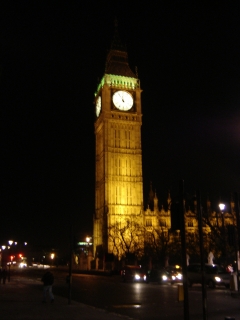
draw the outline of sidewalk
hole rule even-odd
[[[42,302],[42,284],[38,282],[23,278],[12,277],[10,282],[8,282],[4,285],[0,284],[0,320],[21,319],[39,319],[43,320],[48,319],[66,319],[70,320],[74,319],[89,320],[125,320],[130,318],[113,313],[108,313],[104,310],[85,305],[71,300],[71,304],[68,304],[68,299],[59,296],[55,296],[55,301],[51,305],[50,301],[44,304]]]

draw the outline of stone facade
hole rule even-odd
[[[118,32],[116,27],[113,43],[107,56],[105,72],[95,92],[96,115],[95,126],[96,148],[96,174],[95,197],[95,213],[93,219],[93,254],[96,259],[102,258],[105,253],[113,253],[119,260],[128,253],[138,252],[140,256],[144,254],[145,246],[154,242],[163,242],[158,246],[167,248],[164,253],[167,257],[170,244],[180,242],[180,231],[171,232],[171,195],[166,199],[167,207],[159,207],[157,195],[150,188],[148,208],[144,211],[143,198],[141,127],[142,123],[141,92],[140,82],[137,73],[132,72],[129,66],[127,53],[119,39]],[[210,238],[214,226],[219,229],[229,224],[236,225],[236,218],[234,212],[234,203],[231,202],[229,213],[222,214],[211,209],[211,204],[208,200],[205,212],[205,221],[203,225],[203,231],[206,248],[210,253],[213,242]],[[185,202],[185,224],[187,243],[190,252],[199,240],[198,235],[197,202],[193,201],[190,208]],[[129,110],[119,109],[114,105],[113,96],[117,92],[126,92],[130,94],[133,100],[133,104]]]
[[[121,44],[116,30],[113,42],[107,58],[105,73],[99,84],[95,94],[95,101],[101,101],[101,110],[96,118],[95,125],[96,149],[96,175],[94,229],[93,233],[94,253],[102,251],[107,252],[113,252],[113,245],[109,238],[109,227],[118,224],[122,224],[128,219],[139,216],[143,209],[142,157],[141,140],[141,127],[142,123],[141,102],[141,93],[140,82],[136,74],[133,73],[128,64],[128,60],[127,53]],[[115,92],[126,92],[130,94],[133,100],[133,104],[129,111],[119,109],[114,105],[112,97]]]

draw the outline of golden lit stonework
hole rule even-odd
[[[131,70],[128,64],[127,53],[124,48],[120,47],[113,42],[110,52],[107,57],[106,69],[103,77],[98,86],[95,96],[96,103],[101,96],[101,111],[95,121],[96,153],[96,175],[95,198],[94,235],[94,254],[99,254],[100,251],[112,253],[116,253],[114,247],[118,241],[111,236],[111,230],[119,225],[123,225],[130,221],[142,219],[143,199],[142,162],[141,135],[142,116],[141,109],[141,92],[139,79]]]

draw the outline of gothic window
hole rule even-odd
[[[110,146],[113,147],[115,146],[115,131],[112,125],[110,135]]]
[[[122,168],[121,164],[121,160],[119,157],[118,162],[118,174],[121,175],[122,175]]]
[[[132,191],[131,187],[129,187],[129,191],[130,195],[129,194],[130,204],[132,204]]]
[[[130,146],[131,148],[135,148],[136,143],[135,138],[135,131],[133,127],[131,127],[131,133]]]
[[[127,176],[131,176],[131,159],[126,159],[125,162],[125,167],[126,165],[125,169],[125,173]]]
[[[115,190],[116,190],[115,195],[115,203],[117,204],[121,202],[119,201],[121,198],[121,187],[119,186],[117,186]]]
[[[129,205],[130,204],[131,206],[132,202],[132,196],[131,187],[127,187],[127,204]]]
[[[160,219],[159,223],[161,227],[166,227],[166,221],[164,219]]]
[[[152,219],[146,219],[146,226],[152,226]]]
[[[123,170],[122,166],[122,162],[120,158],[115,157],[114,162],[114,174],[117,175],[122,175],[122,170]]]
[[[115,161],[115,164],[114,169],[115,167],[114,174],[117,175],[118,175],[118,160],[116,157],[114,163]]]
[[[120,147],[120,131],[121,130],[117,129],[115,131],[115,147]]]
[[[188,222],[188,227],[193,227],[193,222],[191,221]]]
[[[126,148],[130,148],[131,133],[129,130],[125,132],[126,134]]]
[[[149,243],[151,243],[152,239],[152,234],[150,232],[146,232],[145,241]]]
[[[195,239],[194,233],[188,233],[188,241],[190,242],[194,242],[194,237]]]

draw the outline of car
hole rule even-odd
[[[148,270],[147,275],[147,283],[152,282],[158,282],[159,284],[168,283],[172,284],[180,282],[182,282],[182,276],[181,267],[177,265],[173,266],[169,266],[162,268]]]
[[[128,265],[124,267],[121,272],[121,278],[123,282],[146,282],[147,278],[147,275],[144,269],[139,266],[132,265]]]
[[[232,273],[227,272],[225,268],[219,265],[215,264],[206,264],[204,265],[205,271],[205,279],[206,283],[210,288],[214,288],[217,286],[222,286],[229,287],[230,285],[230,274]],[[201,264],[192,264],[187,267],[187,275],[188,285],[191,286],[194,284],[201,284],[202,282]]]
[[[165,267],[165,269],[169,274],[171,284],[178,283],[182,282],[182,278],[183,278],[182,274],[182,270],[180,266],[179,265],[175,265],[173,266],[169,266]]]
[[[160,269],[152,269],[147,271],[147,278],[146,282],[148,283],[153,282],[157,282],[159,284],[168,283],[170,279],[170,275],[168,271],[164,270],[166,269],[164,268]]]

